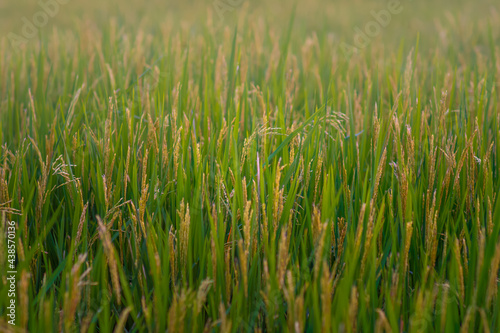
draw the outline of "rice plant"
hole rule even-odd
[[[81,8],[70,2],[37,37],[14,46],[6,34],[0,35],[0,291],[0,331],[11,332],[453,332],[500,332],[500,296],[498,292],[500,259],[500,11],[494,1],[417,3],[400,1],[401,10],[376,36],[360,35],[373,19],[369,10],[384,11],[388,3],[368,0],[330,2],[316,0],[293,4],[259,1],[221,9],[209,0],[194,8],[189,2],[170,8],[160,3],[145,5],[131,0],[109,20],[92,12],[100,4],[92,0]],[[140,8],[151,14],[149,21],[141,18]],[[15,300],[14,317],[8,306]],[[75,19],[81,9],[85,19]],[[169,12],[167,21],[158,12]]]

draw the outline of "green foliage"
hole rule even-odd
[[[430,17],[429,10],[413,3],[364,49],[346,58],[339,45],[351,35],[331,36],[330,28],[348,32],[361,18],[351,17],[324,25],[297,9],[281,15],[279,21],[265,20],[266,10],[247,6],[239,8],[238,29],[214,25],[209,16],[187,30],[158,22],[154,29],[113,20],[105,26],[80,23],[64,35],[59,29],[18,50],[0,47],[0,235],[6,234],[7,221],[16,221],[17,277],[17,329],[38,332],[293,331],[373,331],[414,332],[499,331],[500,190],[500,95],[500,18],[492,12],[488,25],[477,23],[465,4],[458,3],[436,21],[436,31],[405,28],[406,36],[393,35],[398,23],[417,16]],[[0,238],[0,331],[15,329],[7,324],[7,240]],[[319,12],[325,3],[319,0],[310,5]]]

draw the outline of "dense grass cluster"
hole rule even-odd
[[[5,37],[0,41],[0,331],[46,332],[118,332],[375,331],[379,332],[460,331],[499,332],[500,298],[498,291],[500,259],[500,17],[494,12],[481,22],[465,15],[465,5],[458,2],[429,29],[414,23],[407,37],[393,35],[399,24],[386,29],[392,38],[384,44],[382,34],[358,53],[346,58],[339,45],[342,41],[353,43],[349,18],[332,24],[336,30],[312,29],[314,18],[287,12],[287,21],[265,21],[257,9],[241,8],[239,25],[216,25],[214,12],[193,27],[159,23],[153,28],[132,28],[114,19],[102,26],[80,22],[70,31],[55,29],[16,51]],[[17,269],[17,327],[7,325],[6,234],[7,221],[16,221]],[[407,10],[399,20],[428,12]]]

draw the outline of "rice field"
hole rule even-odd
[[[25,0],[0,4],[0,332],[500,332],[500,144],[500,7],[496,1],[316,0],[297,2],[228,0],[172,2],[42,0],[39,4]]]

